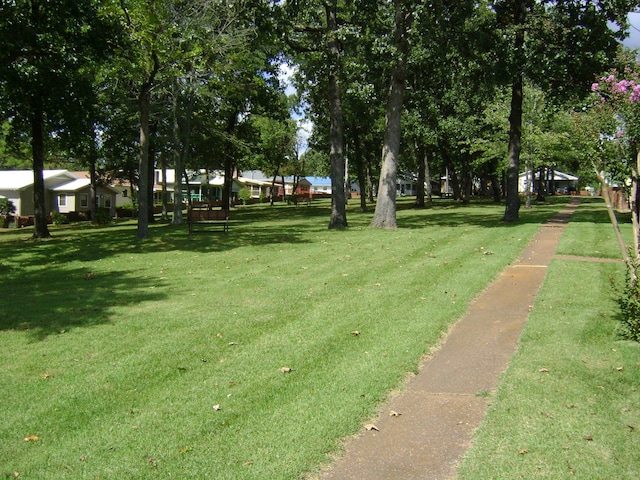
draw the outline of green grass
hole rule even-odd
[[[552,261],[548,274],[520,340],[519,350],[502,379],[485,421],[477,433],[475,443],[459,471],[459,479],[515,479],[519,478],[636,479],[640,477],[640,344],[616,340],[614,333],[619,313],[614,285],[620,285],[624,277],[624,264],[557,259]],[[585,203],[578,210],[565,231],[557,252],[570,255],[621,258],[602,203]],[[628,240],[630,234],[629,224],[622,228]]]
[[[315,470],[340,448],[340,439],[355,432],[405,378],[478,293],[521,251],[542,222],[560,209],[563,203],[552,203],[521,211],[522,221],[513,226],[500,223],[503,207],[483,203],[466,207],[443,201],[426,210],[413,210],[408,203],[398,205],[398,231],[380,231],[367,228],[372,216],[350,210],[348,231],[328,231],[329,204],[320,202],[310,206],[247,207],[234,210],[230,234],[199,234],[189,238],[186,227],[152,225],[150,241],[134,242],[136,226],[130,221],[103,228],[77,225],[52,227],[53,240],[39,242],[28,241],[29,231],[0,231],[0,276],[4,290],[0,332],[0,399],[0,475],[20,474],[21,478],[54,479],[99,478],[103,479],[142,478],[295,479]]]

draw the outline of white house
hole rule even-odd
[[[80,179],[72,173],[66,170],[44,170],[43,175],[45,187],[45,208],[46,212],[57,211],[61,213],[80,212],[88,212],[90,208],[89,204],[90,182],[88,178]],[[0,195],[9,199],[16,206],[16,215],[29,216],[34,214],[34,175],[32,170],[22,170],[18,171],[0,171]],[[116,189],[106,186],[98,187],[97,196],[99,200],[99,206],[109,208],[112,214],[115,214]]]
[[[10,200],[16,206],[16,215],[26,216],[34,214],[34,173],[30,170],[16,170],[12,171],[0,171],[0,194]],[[47,211],[51,211],[52,207],[51,196],[50,192],[54,188],[65,183],[69,183],[75,179],[74,175],[66,170],[44,170],[43,175],[45,186],[45,207]]]
[[[54,209],[63,214],[76,213],[85,213],[90,211],[90,178],[78,178],[75,180],[58,186],[52,189],[54,197],[53,201]],[[116,197],[119,192],[117,189],[107,185],[99,185],[96,189],[96,198],[98,207],[108,210],[111,217],[115,216],[116,201]]]
[[[565,191],[565,193],[577,190],[578,186],[579,177],[566,173],[554,169],[551,175],[543,174],[543,183],[552,182],[552,185],[546,184],[546,191],[550,191],[550,186],[553,186],[553,191],[560,192]],[[519,192],[523,193],[528,191],[532,192],[537,190],[536,184],[539,182],[539,172],[534,170],[534,175],[533,186],[532,181],[531,170],[519,174]]]

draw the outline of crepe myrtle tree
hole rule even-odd
[[[639,279],[640,265],[640,118],[640,74],[635,64],[635,68],[629,67],[621,72],[611,72],[592,85],[592,91],[599,94],[599,108],[614,116],[617,124],[617,130],[614,135],[608,135],[620,145],[621,153],[618,168],[627,179],[627,184],[630,188],[630,201],[633,231],[633,246],[629,255],[620,236],[616,218],[613,212],[613,205],[609,198],[606,183],[607,173],[595,166],[603,186],[603,194],[622,249],[622,253],[628,268],[625,288],[619,293],[618,301],[623,315],[618,326],[618,332],[622,337],[640,342],[640,283]]]

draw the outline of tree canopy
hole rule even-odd
[[[601,0],[597,2],[532,0],[432,1],[299,0],[283,2],[264,0],[165,0],[154,2],[135,0],[22,0],[2,3],[0,10],[0,113],[0,168],[33,167],[36,190],[36,237],[48,237],[42,175],[44,165],[85,164],[107,178],[123,178],[138,187],[138,239],[146,239],[152,215],[152,172],[162,164],[177,170],[177,182],[173,221],[180,224],[182,183],[188,170],[221,170],[226,178],[223,202],[231,202],[231,178],[243,169],[261,169],[269,173],[328,174],[332,180],[332,206],[328,228],[347,228],[346,207],[350,177],[360,185],[362,211],[375,201],[374,227],[395,228],[395,189],[399,177],[410,177],[421,185],[415,206],[425,206],[423,186],[445,174],[456,199],[466,203],[472,195],[486,195],[498,202],[506,199],[504,221],[517,221],[520,204],[517,186],[521,155],[526,165],[554,164],[593,178],[592,169],[583,167],[594,139],[581,112],[595,78],[636,61],[619,55],[628,12],[639,5],[627,0]],[[279,78],[281,65],[295,66],[296,97],[315,126],[306,152],[296,151],[293,109]]]

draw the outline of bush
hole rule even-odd
[[[96,217],[94,221],[94,223],[95,223],[99,225],[105,225],[111,223],[112,219],[109,209],[103,208],[98,208],[96,213]]]
[[[248,202],[251,198],[251,192],[248,188],[244,187],[239,190],[238,194],[238,198],[242,201],[243,205],[247,205]]]
[[[617,328],[617,334],[624,339],[640,342],[640,282],[638,278],[640,264],[637,259],[634,259],[628,269],[625,285],[618,298],[618,302],[622,313],[622,318]]]
[[[6,198],[0,198],[0,216],[6,216],[15,214],[16,210],[16,208],[12,201]]]
[[[53,211],[51,215],[52,215],[52,222],[56,225],[60,225],[68,223],[68,219],[67,216],[57,211]]]
[[[16,213],[16,208],[12,201],[6,198],[0,198],[0,218],[2,221],[2,228],[8,228],[10,222],[14,220],[12,216]]]

